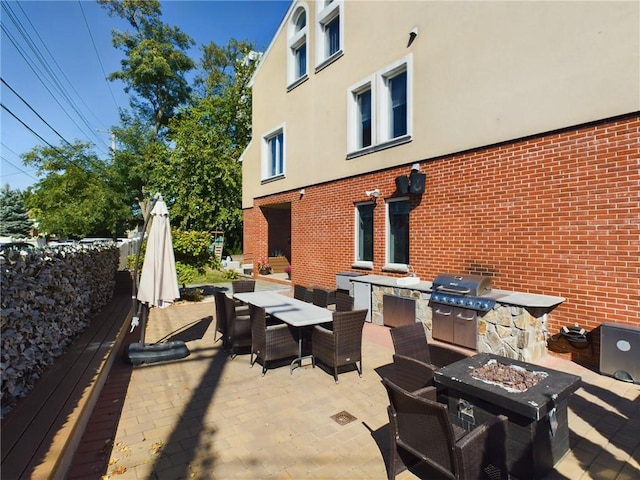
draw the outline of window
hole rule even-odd
[[[390,108],[389,109],[389,134],[390,138],[394,138],[407,134],[407,90],[406,86],[407,80],[407,75],[405,70],[397,75],[387,80],[388,86]]]
[[[263,180],[267,180],[284,175],[285,169],[284,128],[280,128],[272,132],[271,132],[263,138],[262,161],[262,174]]]
[[[288,33],[288,66],[287,79],[289,88],[293,88],[307,77],[308,73],[307,64],[307,14],[304,7],[300,6],[291,18]]]
[[[411,91],[412,58],[411,54],[398,62],[383,69],[348,89],[348,133],[347,158],[352,158],[385,148],[411,141]]]
[[[356,205],[356,221],[357,225],[356,234],[356,262],[362,266],[368,266],[372,269],[373,256],[374,222],[374,202],[369,202]],[[367,261],[368,265],[363,263]]]
[[[358,94],[357,95],[359,121],[358,140],[358,147],[363,148],[371,145],[372,131],[371,100],[371,90],[368,89]]]
[[[343,39],[343,31],[342,0],[332,0],[334,1],[317,2],[318,7],[318,11],[316,16],[318,23],[316,30],[316,43],[317,53],[316,57],[317,63],[317,69],[320,69],[339,57],[342,51]]]
[[[405,199],[389,200],[387,204],[387,263],[394,264],[409,264],[409,199]]]

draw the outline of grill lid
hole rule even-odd
[[[480,275],[464,274],[446,274],[438,274],[432,283],[432,292],[437,292],[448,293],[467,296],[481,296],[490,293],[492,289],[492,277]]]

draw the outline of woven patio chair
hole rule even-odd
[[[241,350],[249,350],[251,346],[251,328],[249,315],[236,315],[235,303],[233,299],[225,295],[224,297],[226,317],[227,343],[232,360]]]
[[[393,328],[390,331],[395,353],[404,356],[413,358],[428,364],[432,363],[430,353],[429,346],[424,328],[422,322],[415,322],[408,325],[404,325]]]
[[[214,291],[215,310],[216,318],[214,338],[214,343],[222,339],[224,349],[228,348],[227,347],[226,330],[226,321],[225,298],[226,295],[220,291]],[[219,333],[220,337],[216,338]]]
[[[255,280],[236,280],[231,283],[232,294],[240,293],[255,292]],[[249,315],[249,306],[243,302],[234,298],[234,301],[236,309],[236,315],[242,316],[245,315]]]
[[[409,465],[414,464],[416,459],[426,463],[446,478],[464,480],[488,479],[495,480],[508,479],[506,438],[507,430],[507,417],[501,415],[491,418],[469,432],[451,422],[447,406],[404,390],[386,378],[382,378],[391,403],[388,408],[391,436],[391,456],[388,474],[389,480],[393,479]]]
[[[274,325],[268,325],[265,310],[266,309],[250,305],[251,337],[251,349],[250,364],[252,367],[259,358],[262,364],[262,376],[264,376],[267,370],[267,363],[276,360],[288,358],[297,356],[299,352],[299,346],[295,330],[285,323],[281,323]]]
[[[437,401],[437,391],[434,380],[435,366],[420,361],[409,357],[393,354],[393,377],[391,381],[403,389],[413,393],[421,390],[421,395],[434,401]]]
[[[362,332],[367,309],[344,312],[333,312],[332,331],[320,325],[314,326],[311,339],[312,353],[316,359],[333,369],[335,382],[338,383],[338,368],[354,364],[360,376],[362,376]]]
[[[312,301],[314,305],[326,308],[331,304],[335,304],[335,291],[328,290],[324,288],[318,287],[312,287]]]
[[[294,298],[303,301],[310,303],[311,303],[312,299],[312,292],[304,286],[302,285],[294,285]]]
[[[354,307],[354,298],[347,294],[343,292],[335,292],[335,311],[352,311]]]

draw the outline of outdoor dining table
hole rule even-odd
[[[291,373],[295,365],[302,366],[302,359],[311,358],[313,363],[313,355],[307,355],[303,356],[303,339],[302,330],[306,327],[310,327],[314,325],[332,322],[332,311],[306,302],[271,291],[260,291],[256,292],[237,293],[232,296],[245,303],[264,308],[266,313],[273,317],[282,321],[293,327],[297,328],[299,332],[298,339],[298,357],[291,362]]]

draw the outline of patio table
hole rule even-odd
[[[298,357],[291,362],[291,374],[295,365],[302,366],[302,359],[311,358],[314,364],[313,355],[307,355],[303,356],[302,345],[302,329],[308,327],[319,324],[332,322],[332,311],[303,301],[274,292],[268,291],[259,291],[257,292],[237,293],[232,296],[237,299],[243,302],[259,307],[264,308],[266,313],[290,325],[299,329],[298,341],[299,345],[298,350]]]

